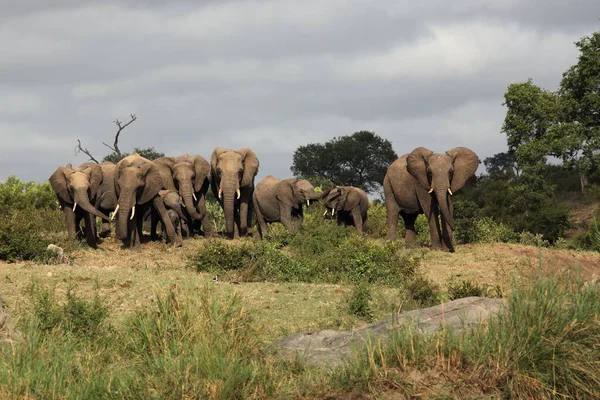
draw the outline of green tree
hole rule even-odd
[[[142,148],[136,147],[133,149],[133,153],[137,153],[141,156],[146,158],[152,160],[165,156],[165,154],[161,152],[155,151],[154,147]],[[126,157],[131,154],[127,153],[122,153],[112,152],[104,157],[101,161],[109,161],[115,163]]]
[[[325,143],[312,143],[298,148],[294,153],[291,171],[298,177],[319,177],[327,180],[337,185],[343,185],[360,187],[368,193],[376,192],[380,189],[389,165],[398,158],[392,147],[391,142],[369,131],[360,131],[350,135],[336,137]]]
[[[520,176],[520,170],[517,161],[515,151],[509,151],[507,152],[502,152],[486,158],[483,162],[490,177],[495,178],[503,178],[512,179]]]
[[[577,63],[569,68],[563,75],[558,93],[561,97],[564,109],[563,121],[552,130],[549,140],[553,154],[563,159],[565,166],[577,168],[580,175],[580,182],[582,192],[587,182],[587,176],[595,170],[600,163],[600,30],[589,36],[584,37],[579,41],[575,43],[580,52]]]

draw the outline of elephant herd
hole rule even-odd
[[[290,179],[280,180],[270,174],[255,185],[254,181],[259,169],[259,161],[255,153],[247,148],[236,150],[217,147],[213,152],[209,162],[201,156],[184,154],[178,157],[165,157],[149,160],[135,153],[124,158],[116,164],[110,162],[96,163],[87,162],[76,168],[70,164],[59,168],[48,178],[65,216],[69,238],[85,239],[90,247],[96,248],[101,238],[111,235],[111,221],[116,218],[116,235],[126,247],[140,248],[143,222],[149,215],[151,220],[151,239],[158,240],[157,227],[160,223],[169,243],[180,247],[184,238],[200,233],[207,237],[217,236],[207,213],[206,196],[210,188],[222,207],[225,218],[225,235],[231,239],[251,235],[252,218],[255,214],[259,238],[268,231],[270,223],[279,222],[289,231],[299,230],[303,219],[303,207],[320,200],[326,208],[325,214],[337,215],[337,224],[352,225],[360,232],[365,231],[369,204],[366,193],[359,188],[350,186],[335,187],[322,193],[317,193],[311,183],[303,179]],[[425,214],[429,222],[433,248],[452,251],[453,211],[451,196],[475,173],[479,162],[477,155],[466,147],[457,147],[441,155],[420,147],[397,159],[389,168],[383,183],[387,213],[388,240],[396,240],[399,215],[404,219],[407,243],[414,242],[416,235],[414,224],[418,214]],[[96,218],[102,219],[101,230],[97,233]],[[441,228],[437,219],[441,213]]]

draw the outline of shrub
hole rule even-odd
[[[467,297],[476,296],[480,297],[484,296],[485,290],[483,287],[476,284],[468,280],[463,279],[459,282],[453,282],[451,281],[448,285],[448,296],[450,300],[454,300]]]
[[[40,287],[34,284],[31,291],[34,305],[34,314],[38,329],[44,332],[59,330],[64,333],[71,334],[81,337],[89,338],[97,336],[103,326],[108,315],[108,309],[96,292],[92,301],[79,298],[70,286],[67,291],[66,301],[63,305],[59,304],[55,296],[49,289]]]
[[[236,243],[228,243],[220,240],[210,239],[202,249],[191,258],[190,263],[195,266],[198,272],[204,271],[211,272],[233,270],[238,270],[243,268],[249,264],[255,251],[252,245],[245,243],[240,244]]]
[[[505,243],[515,243],[518,237],[517,233],[505,224],[496,222],[491,217],[485,217],[468,222],[463,221],[460,232],[457,228],[456,235],[457,241],[461,243],[494,243],[498,242]]]
[[[223,210],[220,205],[217,201],[207,200],[206,202],[207,214],[216,233],[217,232],[224,232],[226,229],[226,225],[225,216]]]
[[[370,237],[377,238],[386,238],[387,234],[387,213],[386,209],[385,204],[377,202],[371,202],[368,212],[368,216],[366,232]]]
[[[64,246],[67,242],[62,213],[57,210],[40,210],[30,207],[22,210],[16,210],[10,215],[0,215],[0,260],[11,262],[23,260],[31,260],[48,263],[56,257],[54,253],[47,251],[48,244],[52,243]]]
[[[440,287],[433,282],[421,276],[416,276],[411,280],[404,284],[412,299],[418,303],[421,306],[425,307],[434,305],[439,303],[440,293]]]
[[[5,182],[0,184],[0,215],[5,214],[9,215],[16,211],[22,211],[29,208],[52,210],[56,210],[58,207],[56,196],[48,182],[39,183],[31,181],[26,183],[14,176],[9,176]]]
[[[362,282],[357,285],[355,285],[353,290],[346,300],[347,304],[348,313],[369,322],[373,319],[373,311],[370,303],[372,300],[372,293],[369,284],[365,282]]]
[[[595,251],[600,251],[600,223],[596,217],[595,217],[589,224],[585,232],[579,236],[576,240],[578,246],[584,249]]]

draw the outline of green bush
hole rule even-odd
[[[485,291],[484,287],[478,285],[468,280],[463,279],[459,282],[450,282],[448,285],[448,296],[450,300],[454,300],[467,297],[476,296],[480,297],[485,295]]]
[[[354,286],[353,290],[347,298],[347,305],[348,313],[369,322],[373,319],[373,310],[370,303],[373,297],[369,283],[362,282]]]
[[[26,183],[14,176],[9,176],[5,182],[0,184],[0,215],[4,214],[9,215],[16,211],[21,211],[32,208],[40,210],[44,209],[49,210],[57,209],[58,207],[56,196],[48,182],[39,183],[31,181]]]
[[[440,289],[438,285],[422,276],[418,275],[411,280],[405,283],[405,286],[413,300],[423,307],[431,306],[439,303],[440,295]]]
[[[198,272],[203,271],[212,272],[234,270],[238,270],[243,268],[251,262],[253,256],[256,251],[255,246],[247,243],[230,243],[214,239],[208,239],[204,247],[196,254],[192,257],[190,261],[195,267]]]
[[[368,212],[368,216],[366,232],[370,237],[375,238],[387,238],[387,213],[386,208],[384,203],[375,202],[371,202]]]
[[[105,321],[108,315],[108,309],[96,292],[92,301],[79,298],[70,286],[67,291],[66,302],[60,305],[55,296],[49,289],[40,287],[34,284],[31,291],[33,299],[34,309],[34,314],[38,329],[43,332],[58,330],[66,334],[72,334],[79,337],[90,338],[97,336],[105,325]]]
[[[457,228],[456,233],[456,238],[459,243],[513,243],[517,241],[519,235],[506,225],[502,223],[495,222],[491,217],[483,217],[469,222],[463,220],[460,229]]]
[[[225,216],[222,208],[218,202],[211,200],[206,201],[207,214],[210,220],[212,225],[215,232],[224,232],[226,229],[226,225]]]
[[[9,214],[0,214],[0,260],[11,262],[23,260],[32,260],[40,262],[50,262],[55,258],[55,254],[47,251],[48,244],[52,243],[62,246],[66,246],[66,231],[64,227],[64,218],[62,212],[55,210],[41,210],[30,207],[20,210],[16,210]]]
[[[594,218],[587,227],[585,232],[577,237],[576,242],[578,246],[583,249],[589,250],[596,251],[600,252],[600,223],[597,217]]]

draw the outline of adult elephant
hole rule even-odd
[[[226,223],[226,232],[229,239],[247,235],[250,226],[253,209],[252,199],[254,188],[254,180],[259,168],[259,161],[255,154],[252,150],[245,148],[236,151],[219,147],[214,149],[211,158],[211,187],[213,192],[218,199],[224,211]]]
[[[68,236],[71,240],[76,238],[79,227],[80,221],[84,220],[84,226],[83,231],[88,245],[93,248],[97,248],[96,229],[95,231],[96,223],[95,217],[99,217],[108,222],[109,220],[108,216],[95,208],[92,203],[91,199],[95,199],[102,181],[102,170],[100,166],[95,163],[91,166],[74,168],[70,163],[65,167],[60,167],[50,176],[49,181],[53,190],[56,194],[58,201],[64,213],[67,227]]]
[[[173,188],[169,190],[177,190],[181,196],[185,208],[188,214],[195,220],[201,222],[205,236],[213,236],[214,232],[206,208],[206,194],[210,186],[210,176],[211,168],[209,163],[201,155],[191,155],[185,154],[176,158],[170,157],[163,157],[154,161],[169,168],[170,176]],[[169,181],[166,189],[170,188],[171,183]]]
[[[264,233],[269,231],[267,223],[281,222],[288,231],[294,231],[299,227],[303,219],[303,207],[305,203],[309,206],[311,200],[317,200],[319,197],[311,183],[303,179],[290,179],[280,180],[270,174],[257,184],[253,196],[253,203],[256,216],[259,234],[261,239]]]
[[[435,153],[423,147],[418,147],[411,152],[400,157],[390,166],[384,179],[384,190],[387,214],[388,240],[397,240],[397,226],[399,215],[403,216],[406,232],[405,238],[407,243],[414,243],[416,236],[414,224],[418,214],[425,214],[429,222],[432,248],[448,250],[453,253],[452,232],[454,228],[452,195],[464,186],[467,180],[476,172],[479,162],[478,157],[471,149],[464,147],[456,147],[443,154]],[[438,219],[441,212],[441,231]]]
[[[337,212],[337,221],[339,225],[350,225],[355,226],[358,231],[363,233],[366,228],[367,218],[369,203],[367,195],[362,189],[351,186],[343,186],[330,189],[322,194],[321,198],[326,208],[325,215],[330,209],[332,216]]]
[[[177,237],[174,227],[169,218],[163,202],[158,193],[163,189],[164,183],[159,169],[155,163],[141,156],[137,152],[124,158],[116,164],[117,178],[115,182],[115,188],[118,198],[118,204],[115,213],[118,217],[117,224],[117,235],[123,241],[124,245],[133,248],[139,248],[141,241],[142,227],[144,211],[149,207],[153,207],[166,229],[168,241],[178,247],[182,244],[181,238]],[[136,220],[136,205],[139,209]]]
[[[116,164],[107,161],[99,164],[88,162],[81,165],[80,168],[85,168],[90,167],[95,169],[98,164],[101,168],[102,176],[101,181],[95,197],[91,199],[96,209],[107,215],[111,212],[113,212],[117,205],[117,197],[115,191],[115,184]],[[110,236],[111,230],[110,222],[103,220],[101,232],[99,234],[100,237],[106,237]]]

